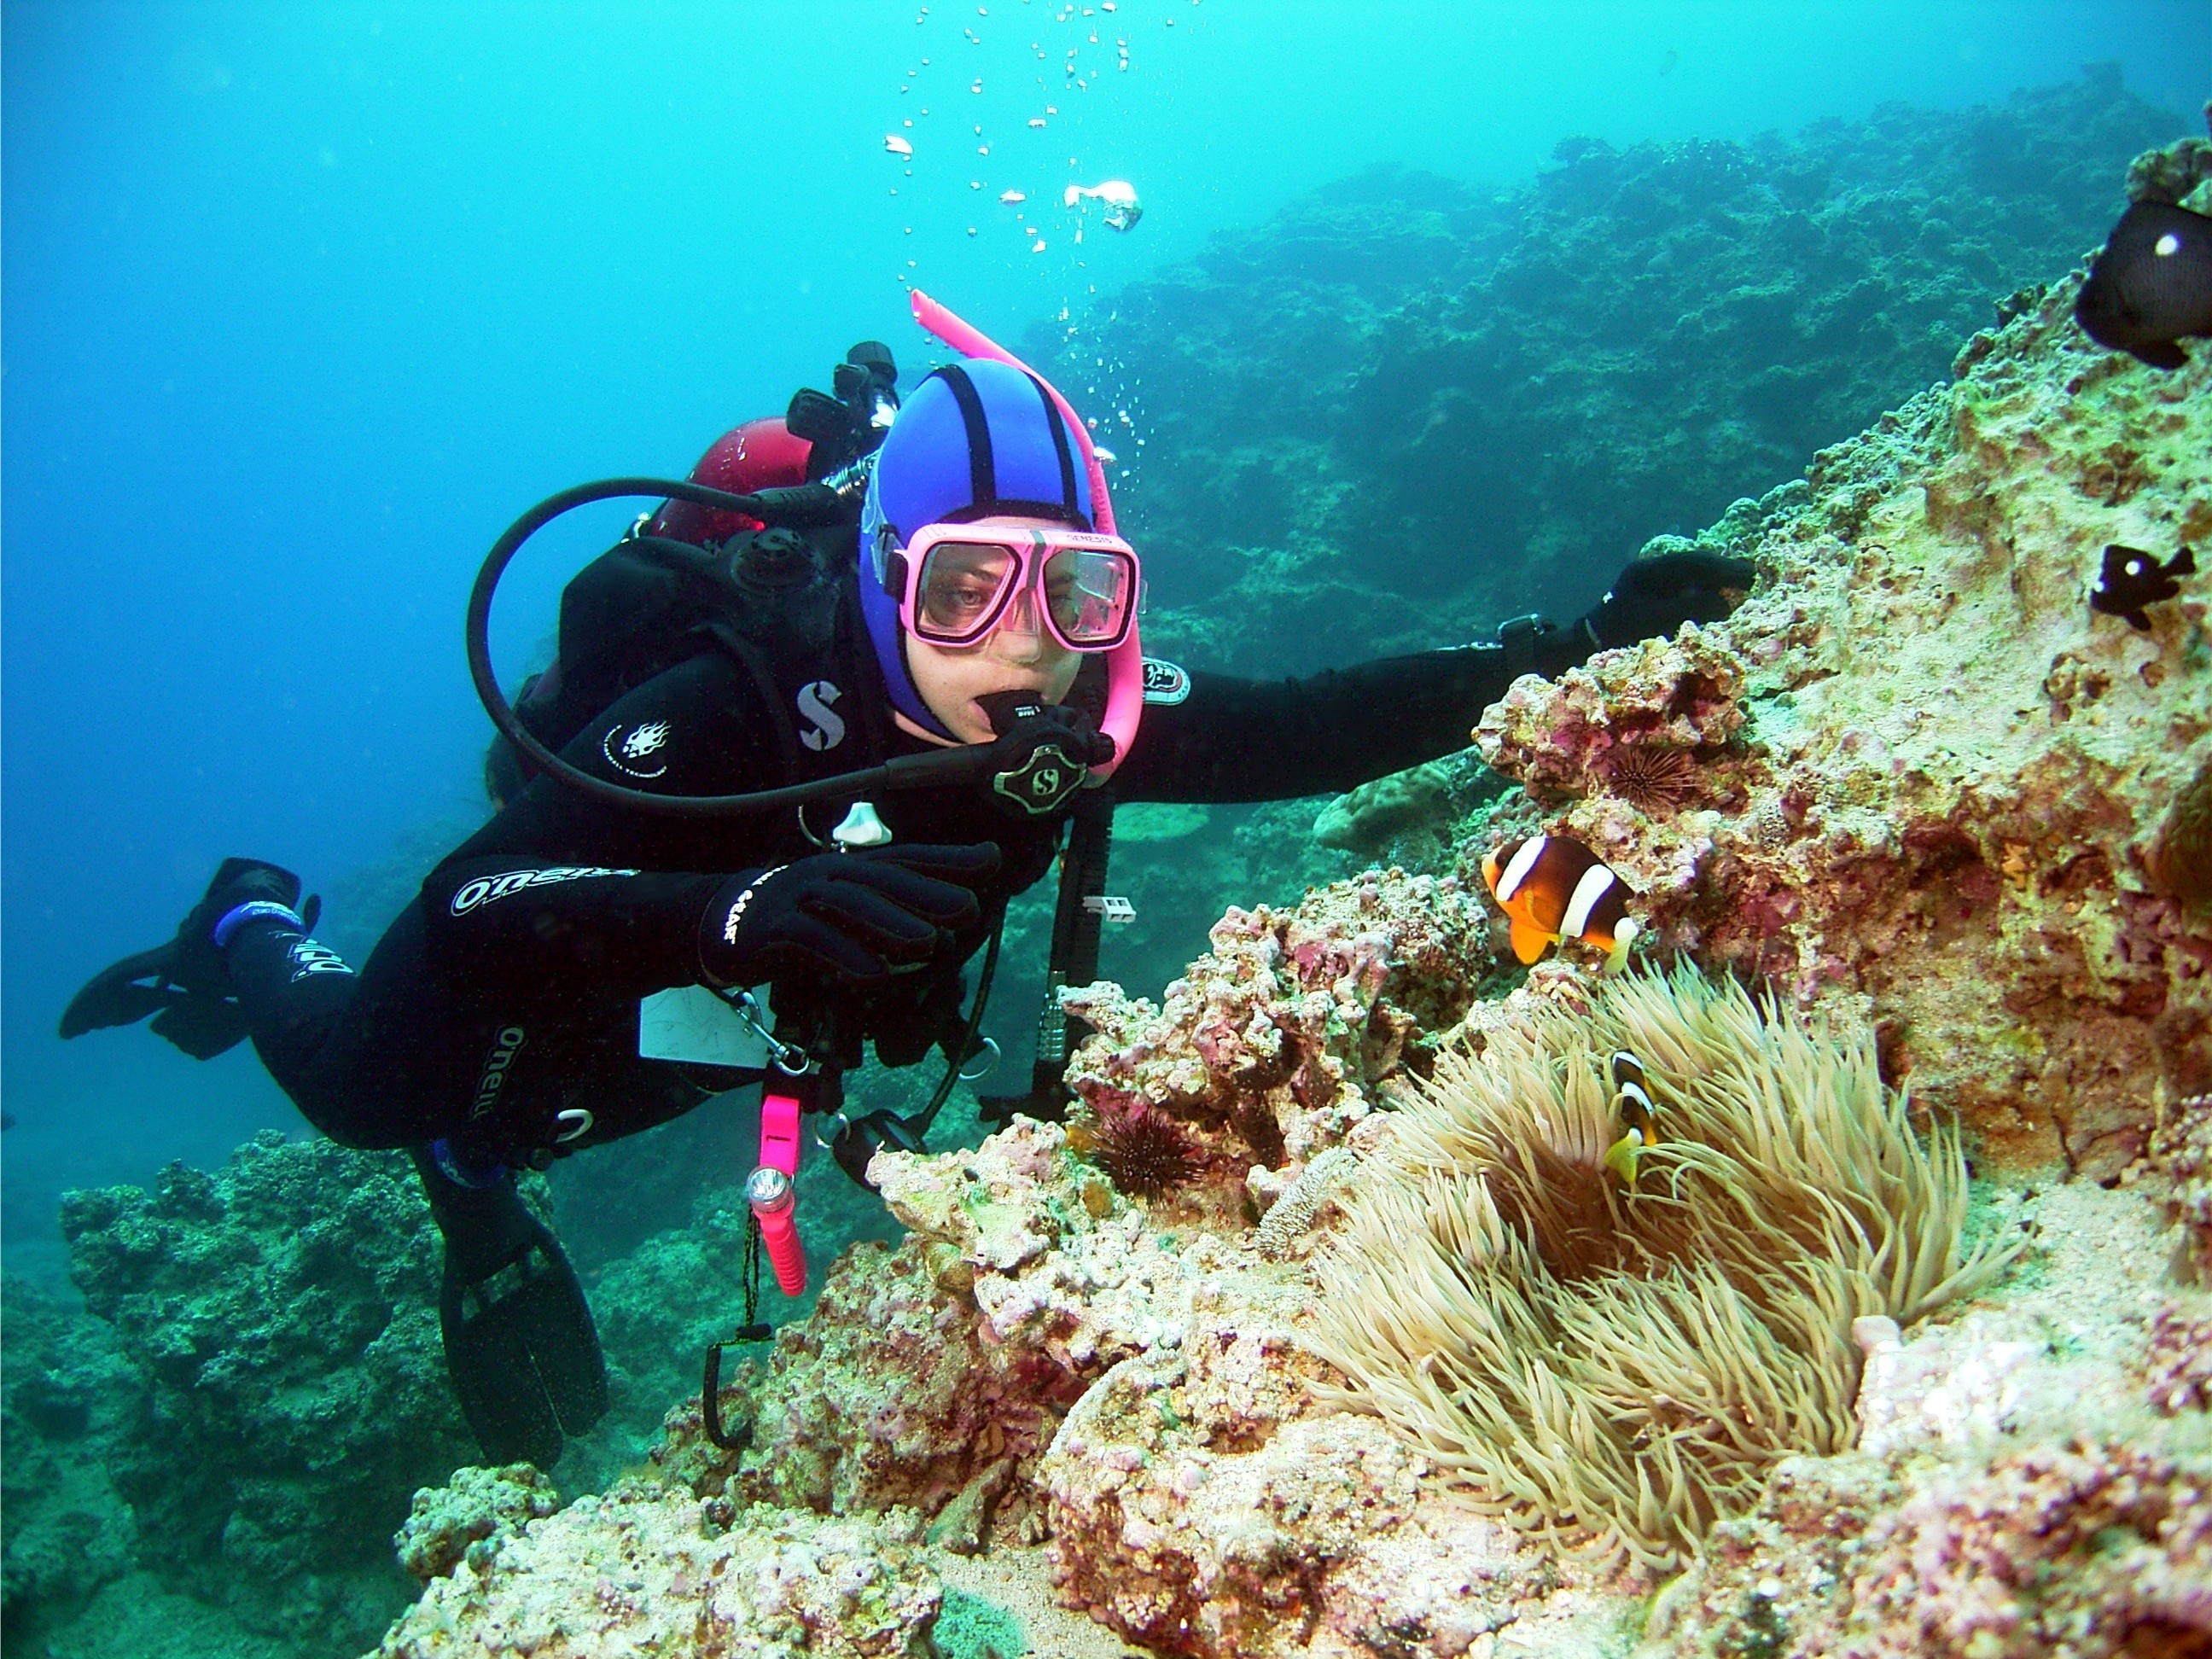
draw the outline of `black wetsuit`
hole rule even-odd
[[[344,1144],[381,1148],[457,1136],[510,1162],[552,1145],[556,1112],[580,1107],[593,1115],[584,1146],[664,1122],[744,1079],[727,1071],[639,1057],[639,1000],[700,979],[697,932],[710,900],[732,873],[818,853],[793,809],[707,820],[664,817],[603,804],[540,777],[439,865],[356,977],[330,952],[276,930],[244,934],[228,950],[229,971],[266,1067],[319,1129]],[[1506,652],[1476,647],[1394,659],[1296,681],[1256,682],[1194,672],[1183,701],[1147,707],[1133,750],[1111,784],[1118,801],[1251,801],[1335,792],[1465,747],[1471,721],[1510,682]],[[629,691],[566,744],[563,757],[585,770],[640,789],[680,794],[732,793],[852,770],[928,746],[898,731],[866,640],[848,627],[787,709],[768,706],[772,688],[720,649],[708,649]],[[1009,899],[1048,872],[1065,821],[1014,819],[972,787],[873,796],[882,820],[902,843],[996,842],[1004,862],[979,892],[982,921],[930,972],[904,976],[866,1001],[862,1023],[883,1060],[910,1064],[947,1032],[959,1006],[959,966],[996,925]],[[842,806],[809,808],[811,833],[824,837]]]

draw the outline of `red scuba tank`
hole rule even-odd
[[[805,483],[812,443],[791,433],[781,417],[766,417],[744,422],[725,434],[711,446],[688,475],[691,482],[733,493],[747,493],[763,489],[796,486]],[[665,501],[647,526],[647,532],[702,546],[723,542],[734,534],[762,528],[761,521],[742,514],[714,509],[686,501]]]

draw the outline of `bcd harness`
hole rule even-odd
[[[1026,1092],[979,1097],[984,1120],[1001,1123],[1017,1113],[1057,1121],[1066,1112],[1065,1071],[1074,1039],[1058,993],[1096,978],[1102,922],[1127,908],[1105,893],[1113,811],[1112,787],[1079,788],[1085,770],[1053,737],[1069,727],[1064,710],[1031,708],[1010,696],[1000,742],[901,757],[850,772],[802,744],[790,711],[839,646],[854,613],[843,555],[855,532],[859,487],[851,475],[740,497],[684,482],[633,477],[580,486],[546,501],[516,522],[488,556],[470,605],[470,662],[482,697],[524,778],[539,771],[594,797],[644,811],[696,817],[739,814],[835,799],[854,802],[876,791],[974,781],[1019,816],[1050,817],[1073,797],[1034,1063]],[[736,796],[691,797],[641,791],[579,771],[556,752],[628,691],[706,651],[720,651],[739,665],[770,715],[788,785]],[[555,661],[508,707],[491,673],[486,635],[491,595],[507,562],[536,529],[578,505],[621,495],[662,495],[746,513],[768,523],[712,549],[643,532],[644,520],[563,588]],[[962,1045],[927,1107],[908,1119],[871,1113],[869,1126],[880,1139],[918,1150],[966,1054]],[[969,1043],[979,1027],[999,945],[994,932],[967,1026]],[[860,1181],[866,1160],[839,1159]],[[1158,664],[1170,681],[1181,672]]]

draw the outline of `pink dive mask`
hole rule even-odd
[[[902,551],[907,578],[900,597],[900,621],[910,636],[953,649],[978,644],[1018,611],[1072,653],[1110,652],[1127,637],[1135,612],[1140,578],[1138,560],[1129,545],[1116,537],[1070,529],[935,523],[921,527]]]

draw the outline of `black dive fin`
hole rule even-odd
[[[176,1004],[184,995],[167,977],[174,945],[166,945],[122,959],[93,977],[75,994],[61,1017],[59,1036],[69,1040],[97,1029],[129,1025]]]
[[[96,1030],[126,1025],[154,1015],[151,1030],[193,1058],[205,1060],[234,1047],[249,1034],[243,1010],[233,998],[187,988],[177,981],[178,947],[173,942],[123,959],[96,975],[77,992],[64,1011],[58,1030],[64,1040]]]
[[[564,1436],[583,1433],[605,1413],[608,1398],[607,1374],[593,1320],[578,1279],[553,1234],[526,1209],[511,1182],[480,1191],[463,1191],[426,1171],[426,1184],[434,1180],[433,1209],[447,1242],[440,1316],[448,1371],[465,1414],[489,1463],[527,1461],[550,1469],[560,1456]]]
[[[94,1030],[132,1024],[153,1014],[153,1030],[194,1059],[207,1060],[228,1049],[248,1036],[248,1027],[211,933],[217,918],[234,905],[260,899],[295,908],[306,931],[312,931],[321,908],[318,896],[299,903],[300,882],[289,872],[260,860],[229,857],[221,864],[205,894],[181,923],[174,939],[125,958],[99,973],[76,994],[60,1018],[59,1036],[66,1041]]]

